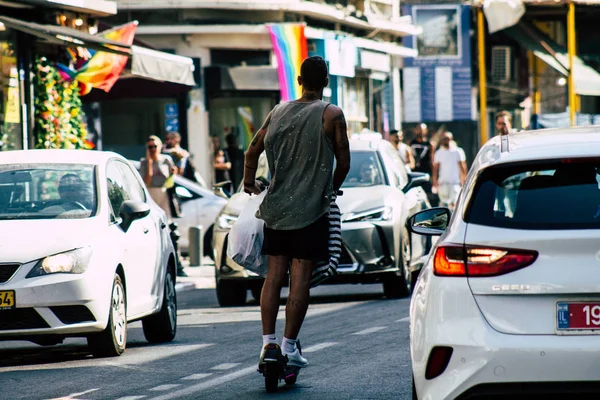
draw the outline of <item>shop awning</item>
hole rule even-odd
[[[71,46],[80,46],[99,51],[103,51],[126,55],[130,55],[130,46],[114,41],[66,27],[50,25],[44,25],[12,18],[4,16],[0,16],[0,20],[5,26],[28,34],[42,39],[55,44]]]
[[[156,80],[182,84],[195,87],[194,68],[193,60],[190,58],[171,54],[134,45],[131,48],[131,75]]]
[[[522,46],[528,49],[550,66],[562,74],[568,77],[569,69],[569,61],[567,49],[554,41],[534,26],[521,20],[519,23],[502,31],[514,39]],[[574,59],[574,71],[575,91],[577,95],[600,96],[600,74],[595,69],[588,65],[581,59],[575,56]]]
[[[131,76],[191,86],[195,86],[193,59],[187,57],[179,56],[135,45],[131,46],[118,42],[103,38],[101,32],[97,35],[93,35],[70,28],[51,25],[43,25],[3,16],[0,16],[0,21],[8,27],[12,28],[42,39],[48,42],[65,46],[78,46],[100,51],[115,53],[131,57],[131,66],[123,77]]]

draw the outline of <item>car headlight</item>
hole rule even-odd
[[[391,220],[393,211],[391,207],[383,207],[356,213],[349,213],[344,215],[342,219],[343,222],[365,222],[387,221]]]
[[[92,253],[91,247],[86,247],[53,255],[52,255],[39,260],[27,276],[28,278],[57,273],[63,273],[80,274],[84,273],[87,269]]]
[[[234,225],[238,218],[239,217],[227,214],[221,214],[218,218],[217,224],[220,229],[231,229],[233,225]]]

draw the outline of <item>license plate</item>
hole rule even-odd
[[[557,302],[557,326],[558,330],[600,330],[600,302]]]
[[[0,291],[0,310],[5,309],[10,309],[15,307],[15,292],[13,291]]]

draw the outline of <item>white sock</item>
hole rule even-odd
[[[286,354],[290,354],[294,352],[296,348],[297,339],[291,339],[284,337],[282,341],[282,352]]]
[[[262,335],[263,341],[263,347],[268,344],[273,343],[277,343],[277,340],[275,335],[274,333],[272,334]]]

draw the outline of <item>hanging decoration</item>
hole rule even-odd
[[[78,81],[81,95],[86,95],[94,88],[100,89],[109,92],[120,76],[128,61],[128,56],[101,51],[87,50],[89,58],[81,58],[80,54],[72,49],[67,51],[73,63],[73,67],[58,63],[56,66],[62,78],[67,81]],[[97,35],[101,37],[131,46],[133,42],[138,22],[133,20],[133,22],[113,28]]]
[[[289,101],[294,100],[300,97],[302,93],[301,88],[297,81],[299,75],[302,62],[308,57],[308,51],[307,40],[305,34],[305,24],[269,24],[267,27],[270,34],[272,45],[276,56],[281,97],[281,101]]]
[[[64,81],[57,70],[46,58],[42,57],[36,60],[34,83],[35,99],[34,130],[36,141],[36,148],[49,149],[92,149],[94,144],[86,140],[87,130],[83,117],[82,104],[80,97],[80,91],[77,81]]]

